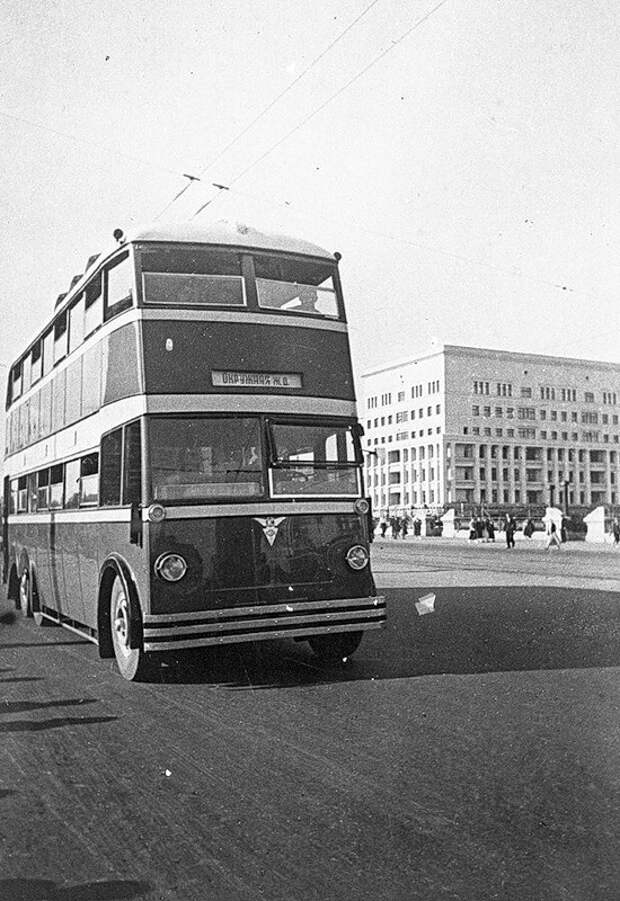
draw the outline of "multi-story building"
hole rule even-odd
[[[447,345],[439,352],[370,370],[363,374],[366,465],[366,486],[375,510],[418,507],[470,509],[477,506],[563,505],[589,507],[620,504],[620,364]]]

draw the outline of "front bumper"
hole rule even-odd
[[[282,638],[308,638],[312,636],[383,628],[386,620],[385,596],[285,603],[174,614],[145,615],[143,625],[144,651],[161,651]]]

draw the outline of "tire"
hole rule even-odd
[[[113,648],[118,668],[123,678],[129,681],[139,681],[147,679],[152,668],[149,656],[141,647],[132,649],[129,645],[130,621],[131,610],[130,602],[126,589],[122,580],[117,576],[113,582],[110,598],[110,624]]]
[[[322,662],[330,664],[340,663],[353,654],[361,642],[363,635],[362,631],[350,632],[317,636],[308,639],[311,648],[313,652]]]
[[[19,580],[18,597],[16,606],[21,612],[24,617],[32,618],[32,602],[31,579],[29,567],[25,566]]]

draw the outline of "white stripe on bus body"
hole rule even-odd
[[[9,525],[18,526],[24,524],[43,525],[74,523],[72,524],[95,523],[115,523],[124,522],[129,523],[131,519],[131,508],[99,508],[90,510],[82,508],[74,510],[49,510],[38,512],[14,514],[9,515],[7,519]]]
[[[252,504],[246,503],[181,505],[173,506],[157,501],[153,502],[165,508],[167,520],[191,519],[195,518],[280,516],[334,514],[350,514],[355,513],[354,501],[334,501],[314,502],[301,500],[284,503],[276,501],[258,501]],[[142,519],[148,521],[148,507],[142,510]]]
[[[206,504],[179,506],[164,506],[166,513],[166,520],[197,519],[225,517],[256,517],[277,515],[286,517],[304,515],[337,514],[354,514],[355,510],[352,502],[329,501],[321,503],[306,502],[301,501],[288,504],[273,502],[258,502],[254,504]],[[35,524],[96,522],[101,523],[131,522],[131,507],[116,508],[104,507],[95,509],[81,508],[73,510],[64,509],[15,514],[9,514],[8,523],[14,525],[29,523]],[[144,522],[149,521],[148,508],[142,508],[141,517]]]
[[[187,613],[153,614],[146,614],[143,619],[145,627],[156,627],[162,623],[190,624],[200,619],[206,625],[226,618],[237,617],[241,618],[254,617],[264,614],[276,614],[280,616],[295,611],[328,612],[336,608],[361,607],[366,610],[372,611],[385,608],[385,596],[373,596],[369,597],[321,600],[317,601],[296,601],[292,603],[281,602],[276,604],[206,610]]]
[[[244,413],[282,415],[296,414],[301,415],[322,415],[326,417],[334,416],[354,418],[357,412],[355,401],[298,395],[248,394],[231,393],[227,394],[146,395],[147,413],[202,412],[206,413],[215,412]]]
[[[182,309],[140,308],[138,318],[144,320],[192,321],[211,322],[245,323],[255,325],[270,325],[288,328],[292,327],[340,332],[347,333],[347,323],[336,320],[321,319],[313,316],[291,315],[283,313],[277,314],[250,312],[245,308],[240,306],[238,310]]]

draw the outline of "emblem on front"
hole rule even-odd
[[[286,517],[281,517],[277,518],[271,517],[262,518],[256,517],[253,519],[262,526],[263,532],[270,546],[273,546],[278,533],[278,529],[280,525]]]

